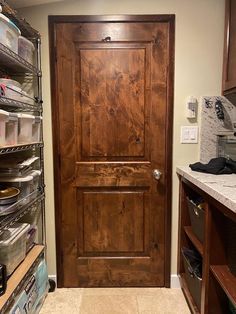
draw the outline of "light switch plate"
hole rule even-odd
[[[198,126],[181,126],[181,137],[180,142],[183,143],[198,143]]]

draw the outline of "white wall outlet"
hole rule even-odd
[[[180,143],[198,143],[198,126],[181,126],[181,136]]]

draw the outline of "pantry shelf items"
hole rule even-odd
[[[27,73],[37,75],[41,75],[41,72],[34,66],[25,60],[17,54],[9,49],[9,48],[0,43],[0,66],[1,66],[5,69],[10,69],[16,73]]]
[[[40,308],[47,294],[48,286],[47,272],[44,255],[45,235],[45,206],[43,154],[42,113],[42,104],[41,42],[40,34],[36,31],[23,19],[3,1],[0,1],[0,61],[0,199],[0,313],[14,313],[16,308],[27,308],[32,312]],[[29,295],[25,292],[30,276],[37,276],[37,287],[33,287],[38,290],[38,298],[34,300],[29,300]],[[15,196],[7,198],[4,196],[14,192]]]

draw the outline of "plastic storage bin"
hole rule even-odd
[[[0,110],[0,146],[16,145],[18,141],[18,118],[17,114],[11,113],[6,112],[8,111]]]
[[[12,22],[11,22],[9,18],[0,13],[0,43],[12,50],[13,52],[18,53],[18,39],[21,34],[21,33],[17,26]]]
[[[18,134],[18,143],[28,143],[39,142],[41,137],[41,133],[42,117],[19,113],[18,116],[19,131]]]
[[[0,177],[0,183],[5,186],[7,187],[12,186],[17,187],[21,191],[20,195],[20,199],[21,199],[27,196],[38,189],[41,172],[40,170],[31,170],[28,175],[19,177],[5,177],[7,176]],[[28,202],[33,199],[30,197],[25,200],[25,203],[29,203]]]
[[[40,142],[41,138],[41,131],[42,121],[42,117],[40,116],[36,116],[35,115],[34,120],[32,127],[32,142]]]
[[[19,129],[18,136],[18,143],[31,143],[32,141],[32,131],[33,125],[35,118],[33,115],[19,113],[18,116],[18,124],[19,126],[18,131]]]
[[[0,95],[7,98],[22,102],[33,105],[32,104],[34,103],[34,99],[28,95],[25,91],[22,90],[22,87],[20,83],[12,79],[0,78]]]
[[[32,247],[35,242],[36,238],[37,230],[38,232],[37,226],[31,225],[29,230],[27,234],[26,245],[26,252],[28,252]]]
[[[204,242],[204,229],[205,215],[205,211],[201,206],[200,204],[202,204],[202,200],[192,200],[187,197],[187,200],[189,213],[192,229],[199,241]]]
[[[39,220],[41,215],[41,203],[38,203],[25,215],[19,220],[19,222],[31,224],[29,225],[38,225]]]
[[[0,237],[0,263],[6,265],[7,271],[7,275],[9,276],[15,269],[24,259],[26,255],[26,239],[28,231],[31,225],[27,224],[15,224],[14,226],[4,231],[2,235]]]
[[[186,248],[182,248],[182,253],[184,265],[185,273],[185,277],[189,291],[191,294],[199,310],[201,309],[201,292],[202,278],[201,274],[202,262],[201,258],[198,253],[192,250]]]
[[[5,96],[4,97],[16,100],[20,100],[20,94],[22,89],[20,83],[16,81],[11,79],[1,78],[0,77],[1,95],[1,96]]]
[[[24,59],[31,64],[34,64],[34,56],[35,48],[32,42],[25,38],[26,37],[20,36],[18,39],[18,55]]]

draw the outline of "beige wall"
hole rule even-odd
[[[174,118],[173,157],[173,194],[172,235],[172,255],[171,272],[175,275],[177,267],[177,237],[178,215],[178,181],[175,171],[177,165],[183,165],[199,160],[199,144],[180,144],[180,126],[190,124],[184,116],[185,108],[185,100],[187,96],[192,95],[199,97],[203,95],[218,95],[221,91],[221,79],[223,54],[224,0],[118,0],[79,0],[77,1],[66,1],[54,4],[37,6],[30,8],[22,9],[21,13],[42,35],[42,56],[43,78],[44,114],[45,156],[45,163],[46,191],[47,195],[46,202],[47,237],[49,274],[56,274],[55,248],[54,206],[53,193],[53,174],[50,93],[49,68],[48,27],[48,15],[57,15],[72,14],[76,15],[105,14],[176,14],[175,77]]]

